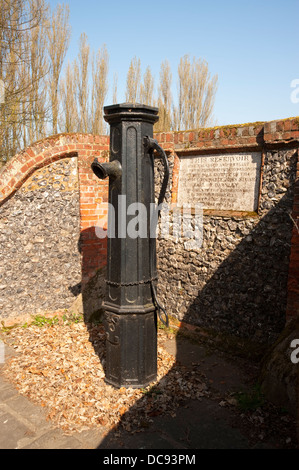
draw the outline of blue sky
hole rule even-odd
[[[215,124],[221,125],[280,119],[299,115],[299,104],[291,101],[291,81],[299,78],[299,45],[298,34],[299,0],[252,0],[245,2],[238,0],[215,1],[210,2],[199,0],[154,0],[147,2],[132,0],[84,0],[71,0],[67,2],[50,0],[50,4],[54,7],[57,3],[68,3],[70,8],[70,21],[72,29],[71,43],[66,59],[71,61],[77,55],[79,38],[82,31],[87,34],[91,48],[95,51],[105,43],[109,56],[109,80],[110,88],[105,105],[112,104],[112,88],[114,72],[118,74],[118,102],[125,102],[125,86],[127,72],[132,58],[136,56],[141,59],[142,74],[149,64],[157,84],[161,62],[166,59],[170,62],[173,78],[172,92],[176,93],[177,69],[180,58],[185,54],[207,60],[212,75],[218,74],[218,88],[214,108]]]

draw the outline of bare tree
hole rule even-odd
[[[166,60],[162,62],[160,70],[160,79],[158,91],[158,100],[157,105],[159,109],[159,121],[155,125],[155,131],[169,131],[172,127],[172,95],[171,91],[172,75],[170,66],[169,62]]]
[[[105,123],[103,119],[103,109],[104,103],[108,90],[107,73],[108,75],[108,61],[109,59],[107,49],[105,44],[101,49],[98,50],[96,57],[92,64],[92,109],[91,122],[92,124],[91,133],[100,135],[104,133]]]
[[[51,13],[47,0],[0,0],[0,86],[4,84],[4,103],[2,97],[0,104],[0,160],[6,161],[20,149],[50,133],[65,132],[91,132],[95,134],[103,134],[106,130],[102,116],[104,103],[108,88],[108,53],[105,45],[97,51],[96,55],[91,55],[87,35],[83,33],[80,38],[78,58],[66,66],[63,77],[61,73],[70,38],[69,7],[61,4]],[[127,75],[126,90],[126,101],[135,103],[137,101],[158,107],[160,119],[155,126],[156,131],[175,129],[195,128],[208,125],[211,120],[217,86],[217,76],[211,77],[207,63],[201,59],[191,59],[186,54],[181,60],[178,69],[178,92],[177,103],[174,103],[171,90],[172,82],[172,74],[168,60],[162,61],[156,100],[155,95],[154,78],[148,66],[142,78],[140,59],[135,56],[131,61]],[[115,73],[113,87],[113,103],[117,103],[117,76]]]
[[[127,74],[126,91],[126,101],[132,103],[136,103],[137,99],[138,99],[139,95],[141,76],[141,66],[140,59],[136,57],[134,57],[131,61],[129,69]]]
[[[207,126],[211,119],[217,87],[217,83],[218,79],[217,75],[211,77],[208,68],[207,62],[201,59],[197,59],[193,58],[192,64],[189,56],[185,55],[180,61],[178,68],[179,85],[178,104],[174,111],[175,130],[203,127]]]
[[[75,66],[68,63],[65,70],[64,76],[60,80],[59,87],[59,91],[61,111],[59,115],[59,130],[65,132],[77,132],[79,128],[79,122],[78,109],[76,97],[76,87]]]
[[[37,49],[41,50],[40,29],[47,15],[47,6],[43,0],[0,0],[0,78],[4,86],[4,102],[0,103],[0,160],[5,161],[12,157],[19,149],[24,140],[24,131],[35,128],[37,133],[36,122],[32,124],[33,115],[32,111],[34,105],[37,115],[41,114],[42,100],[37,99],[37,93],[33,93],[33,88],[38,89],[43,76],[46,72],[43,59],[37,57]]]
[[[67,65],[61,78],[59,83],[61,107],[61,112],[59,122],[59,130],[62,132],[77,132],[98,134],[102,134],[106,132],[103,116],[103,109],[104,103],[108,90],[108,66],[109,58],[106,45],[99,48],[95,56],[90,50],[87,36],[84,32],[80,37],[78,57],[72,63]]]
[[[117,73],[114,73],[113,82],[113,104],[116,104],[117,102],[117,98],[118,82],[118,77]]]
[[[28,107],[30,118],[27,125],[25,124],[23,131],[23,137],[24,147],[30,142],[36,141],[45,135],[46,131],[47,121],[49,117],[48,114],[47,89],[44,85],[44,80],[49,70],[49,65],[48,58],[46,54],[47,45],[46,34],[46,24],[48,16],[48,8],[44,0],[40,0],[40,5],[43,9],[44,15],[39,24],[27,32],[27,39],[26,46],[28,49],[28,56],[29,60],[25,68],[25,73],[32,83],[28,95],[29,98]],[[30,0],[30,8],[33,15],[35,6],[35,0]]]
[[[78,100],[79,122],[79,127],[78,131],[85,133],[89,132],[89,70],[90,48],[88,41],[87,35],[83,32],[80,37],[78,59],[74,61],[74,66],[75,74],[77,78],[77,94]]]
[[[154,79],[149,66],[148,66],[143,77],[143,83],[141,83],[140,88],[140,102],[147,105],[153,105],[154,101]]]
[[[52,14],[48,22],[47,33],[48,45],[47,43],[50,65],[50,72],[48,82],[51,106],[52,122],[52,131],[55,135],[58,131],[58,114],[59,110],[58,97],[58,91],[59,81],[64,59],[68,48],[70,37],[69,14],[69,7],[66,5],[58,5],[56,9]]]

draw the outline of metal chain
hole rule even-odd
[[[117,287],[122,287],[122,286],[126,287],[133,286],[137,285],[150,283],[159,279],[158,278],[157,276],[146,280],[142,280],[133,282],[123,283],[119,283],[107,280],[106,279],[106,284],[109,285]]]

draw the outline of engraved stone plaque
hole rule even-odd
[[[180,166],[178,196],[178,204],[181,205],[185,203],[193,205],[198,203],[202,204],[204,209],[242,211],[256,211],[258,207],[258,199],[260,182],[261,156],[261,152],[242,152],[244,153],[221,154],[215,154],[196,156],[188,156],[180,158]]]

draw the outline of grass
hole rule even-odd
[[[3,333],[7,333],[16,326],[18,325],[9,326],[5,326],[3,321],[1,321],[2,327],[0,329]]]
[[[239,408],[243,411],[252,411],[263,406],[265,403],[265,399],[262,393],[259,385],[255,385],[251,390],[238,392],[234,395],[238,403]]]
[[[64,314],[62,317],[63,321],[70,323],[78,323],[83,322],[83,314],[67,313],[69,314]]]
[[[166,325],[159,320],[158,321],[158,328],[159,330],[163,330],[167,333],[172,334],[177,334],[178,331],[177,328],[173,328],[170,326],[167,327]]]
[[[9,326],[5,326],[4,321],[1,322],[2,326],[0,328],[1,333],[7,333],[14,328],[20,327],[25,328],[30,327],[28,326],[33,325],[39,327],[51,326],[59,324],[61,321],[68,324],[74,323],[78,323],[83,322],[83,314],[66,313],[61,316],[56,315],[52,317],[40,314],[33,316],[32,321],[25,322],[24,324],[16,324]]]
[[[50,326],[58,323],[59,322],[59,318],[57,316],[51,317],[47,317],[43,315],[36,315],[33,320],[31,324],[35,326],[43,327],[44,326]],[[29,325],[25,324],[22,326],[25,327]]]
[[[153,386],[148,389],[146,388],[142,388],[141,391],[144,395],[156,398],[159,395],[163,394],[163,392],[155,386]]]

